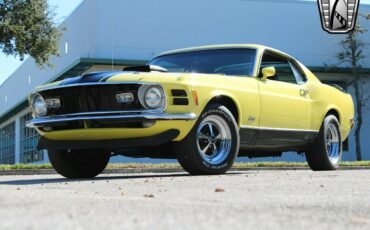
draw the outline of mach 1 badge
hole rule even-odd
[[[318,0],[318,5],[319,7],[322,26],[324,30],[330,33],[347,33],[353,30],[355,26],[356,22],[357,14],[358,12],[359,0]]]

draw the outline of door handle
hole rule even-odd
[[[304,97],[310,92],[308,90],[304,89],[300,89],[299,93],[300,91],[300,96]]]

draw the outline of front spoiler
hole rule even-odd
[[[42,149],[53,150],[81,149],[107,149],[113,151],[122,149],[126,149],[138,147],[158,146],[162,144],[165,144],[170,142],[178,136],[180,132],[176,129],[171,129],[162,133],[155,135],[147,137],[129,138],[123,139],[103,140],[95,141],[73,140],[51,140],[41,137],[39,141],[37,146],[38,150],[44,150]]]
[[[139,114],[128,114],[106,115],[98,115],[76,116],[61,116],[55,117],[35,118],[27,122],[26,126],[30,128],[36,128],[41,127],[62,125],[70,121],[87,121],[91,120],[106,121],[126,121],[130,122],[141,121],[169,120],[192,120],[196,119],[196,114],[192,113],[184,114],[178,114],[156,113],[141,113]]]

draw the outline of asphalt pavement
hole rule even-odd
[[[190,176],[185,173],[105,174],[91,180],[68,180],[56,175],[0,176],[0,229],[159,229],[296,229],[370,229],[370,170],[348,170],[324,172],[315,172],[308,170],[251,170],[240,172],[233,172],[220,176]]]

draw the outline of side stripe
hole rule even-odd
[[[240,128],[243,129],[252,129],[263,130],[282,131],[286,131],[303,132],[313,132],[317,133],[320,131],[318,130],[302,129],[298,129],[282,128],[275,128],[265,127],[261,127],[249,126],[241,125]]]

